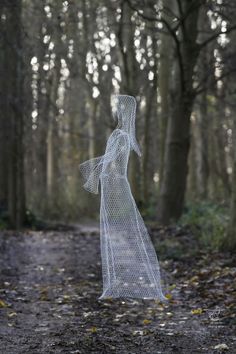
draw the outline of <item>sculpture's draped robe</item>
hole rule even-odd
[[[80,165],[80,170],[86,181],[84,185],[85,189],[93,193],[98,193],[99,180],[101,188],[100,223],[101,256],[102,260],[103,286],[103,292],[100,298],[113,297],[130,298],[147,298],[158,299],[162,301],[166,300],[161,288],[161,283],[159,267],[157,256],[148,233],[131,192],[130,186],[127,177],[127,167],[130,151],[130,143],[129,134],[119,129],[115,129],[108,140],[106,150],[104,155],[97,158],[86,161]]]

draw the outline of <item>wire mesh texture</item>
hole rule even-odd
[[[101,204],[100,202],[100,233],[103,285],[103,291],[99,299],[110,298],[134,298],[167,300],[163,293],[161,282],[160,269],[157,256],[149,234],[133,197],[127,176],[127,169],[130,152],[132,149],[141,157],[141,153],[135,135],[136,101],[134,97],[126,95],[114,95],[112,98],[112,106],[118,120],[118,124],[116,129],[112,133],[108,139],[104,155],[91,159],[80,164],[80,171],[85,180],[83,187],[88,191],[92,193],[98,194],[99,186],[100,181]]]

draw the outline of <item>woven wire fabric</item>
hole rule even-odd
[[[134,298],[167,300],[162,291],[160,271],[158,259],[146,227],[133,197],[127,176],[127,169],[130,152],[132,149],[140,156],[141,154],[140,149],[135,137],[135,124],[136,102],[134,97],[125,95],[118,95],[113,97],[113,107],[116,113],[118,121],[118,126],[112,133],[108,139],[104,155],[84,162],[80,166],[80,170],[85,180],[84,188],[90,192],[97,194],[99,190],[99,182],[101,195],[100,212],[100,233],[103,285],[103,292],[99,299],[110,298]]]

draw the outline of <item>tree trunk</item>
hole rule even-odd
[[[178,61],[178,66],[175,70],[173,76],[174,82],[171,100],[171,110],[168,123],[166,142],[163,179],[161,189],[159,217],[162,224],[167,224],[174,220],[178,220],[182,213],[183,209],[187,175],[188,171],[188,167],[187,163],[190,144],[190,119],[194,100],[193,79],[193,70],[197,60],[198,54],[198,46],[196,42],[197,36],[197,25],[199,10],[197,6],[195,9],[188,13],[181,25],[181,39],[179,39],[179,49],[177,53]],[[193,1],[184,0],[182,3],[182,9],[186,14],[189,10],[189,6],[193,6]]]
[[[222,249],[227,250],[232,252],[236,251],[236,142],[235,144],[236,138],[236,119],[234,114],[233,131],[233,162],[232,189],[231,195],[230,214],[230,218],[226,235],[225,239],[223,241],[222,245]]]
[[[143,180],[142,187],[143,191],[142,196],[143,203],[144,205],[148,205],[150,193],[151,180],[150,179],[150,171],[149,173],[150,165],[149,161],[150,153],[150,144],[149,144],[151,136],[150,131],[151,122],[150,122],[152,111],[152,101],[155,100],[156,92],[156,85],[155,87],[151,87],[148,93],[146,100],[145,120],[144,127],[144,134],[143,155],[142,174]]]
[[[97,105],[97,101],[91,97],[89,97],[89,105],[88,126],[89,144],[88,150],[90,159],[94,158],[96,155],[95,147],[96,131],[96,125],[95,127],[96,119]]]
[[[208,118],[209,120],[207,109],[207,92],[208,91],[204,90],[200,97],[199,108],[198,124],[197,151],[197,158],[198,162],[197,167],[197,186],[199,197],[202,199],[206,199],[208,195],[208,178],[209,174],[208,157]]]
[[[230,62],[232,70],[234,70],[228,81],[231,83],[233,90],[230,97],[233,103],[233,109],[232,113],[233,118],[232,137],[232,177],[230,207],[230,217],[228,226],[226,234],[221,246],[223,250],[234,252],[236,251],[236,114],[235,109],[236,91],[235,87],[236,69],[235,55],[234,55],[236,47],[236,32],[233,32],[230,37],[231,41],[231,45],[230,47],[233,54],[230,58]]]
[[[25,197],[24,174],[24,159],[23,136],[23,102],[22,98],[23,82],[23,68],[21,34],[21,0],[16,0],[14,4],[6,3],[5,12],[6,10],[6,47],[5,51],[6,59],[6,64],[5,71],[8,78],[6,88],[7,111],[5,117],[8,122],[7,132],[8,138],[7,144],[8,152],[8,166],[7,170],[8,176],[8,211],[11,227],[15,228],[19,228],[23,225],[25,218]]]
[[[0,82],[0,213],[5,213],[7,209],[8,189],[8,168],[7,170],[8,162],[8,155],[7,142],[9,139],[9,131],[8,126],[9,122],[6,118],[7,106],[7,94],[6,87],[8,79],[6,69],[7,59],[5,54],[6,46],[6,20],[3,19],[5,15],[5,10],[4,3],[0,3],[1,28],[0,45],[0,64],[2,76]]]
[[[198,149],[196,145],[197,140],[196,127],[197,123],[194,119],[191,123],[191,144],[188,159],[189,169],[189,173],[187,179],[187,184],[186,195],[187,199],[191,202],[195,202],[198,198],[197,189],[197,173],[196,169],[197,163],[197,153]]]
[[[135,56],[134,43],[134,33],[135,29],[131,19],[133,13],[128,4],[129,3],[123,2],[121,9],[121,18],[119,26],[118,40],[120,51],[121,70],[122,78],[121,89],[125,95],[126,94],[136,96],[138,89],[136,83],[137,69],[137,65]],[[133,195],[138,202],[142,201],[140,190],[140,174],[139,163],[136,154],[131,153],[130,158],[129,176]]]
[[[209,198],[213,200],[219,200],[219,192],[220,188],[219,183],[219,177],[218,179],[219,174],[218,165],[217,160],[218,162],[217,149],[217,142],[216,135],[217,123],[215,118],[216,114],[217,114],[215,105],[211,103],[209,103],[209,112],[208,116],[209,120],[209,136],[208,138],[210,142],[211,140],[211,144],[209,144],[208,159],[209,163],[209,173],[208,194]]]
[[[60,57],[56,61],[55,69],[52,74],[51,86],[49,96],[49,119],[47,135],[47,191],[48,203],[47,207],[50,208],[54,206],[54,202],[58,191],[56,185],[57,185],[56,181],[58,170],[58,162],[59,157],[58,150],[60,148],[58,145],[58,125],[56,119],[58,112],[57,107],[55,103],[57,99],[58,95],[58,89],[60,78]]]
[[[199,70],[199,80],[201,83],[202,89],[202,93],[199,95],[197,104],[196,125],[197,130],[195,142],[196,143],[197,171],[197,195],[202,199],[206,199],[208,196],[208,188],[209,166],[208,155],[209,149],[208,145],[209,137],[209,122],[208,105],[207,98],[209,90],[209,73],[213,71],[213,66],[211,58],[215,56],[212,49],[210,45],[210,47],[202,51],[199,58],[198,68]],[[207,13],[204,8],[200,13],[199,24],[200,28],[202,29],[202,33],[199,34],[199,39],[202,43],[207,39],[208,35],[207,33],[211,30],[209,18]]]
[[[161,101],[160,104],[161,111],[160,120],[160,150],[158,153],[160,157],[159,182],[161,184],[163,176],[164,163],[165,147],[166,136],[168,119],[169,115],[169,88],[171,73],[171,58],[173,55],[173,41],[170,35],[162,34],[161,36],[160,57],[158,74],[159,72],[159,92]],[[173,9],[173,0],[163,0],[163,8]],[[171,20],[165,10],[162,17],[170,26]]]
[[[218,103],[217,101],[216,110],[216,118],[215,116],[217,127],[215,131],[217,144],[216,145],[218,160],[218,166],[219,176],[222,182],[223,189],[223,193],[227,199],[230,198],[231,192],[231,188],[229,176],[227,169],[227,163],[226,154],[224,148],[226,144],[226,140],[224,134],[223,126],[223,122],[225,118],[225,106],[224,97],[222,97],[219,93]]]

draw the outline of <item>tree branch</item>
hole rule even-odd
[[[175,43],[176,47],[177,56],[180,70],[181,74],[181,86],[183,90],[184,88],[184,70],[182,56],[180,46],[180,42],[177,35],[175,26],[173,29],[171,26],[163,17],[159,19],[155,17],[148,16],[145,14],[144,14],[138,9],[134,6],[130,0],[123,0],[126,1],[131,9],[135,12],[142,18],[145,20],[156,22],[163,23],[167,29],[169,33],[172,37]]]
[[[206,46],[214,40],[218,38],[221,34],[228,34],[235,30],[236,30],[236,24],[232,26],[225,31],[219,31],[216,33],[215,33],[203,42],[199,44],[199,48],[200,50]]]

